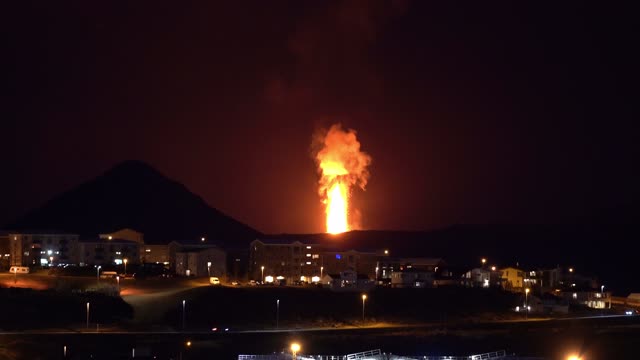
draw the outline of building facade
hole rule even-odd
[[[300,281],[307,281],[317,276],[321,278],[326,274],[339,274],[346,271],[352,271],[371,279],[375,279],[377,263],[385,251],[373,252],[367,252],[352,250],[335,249],[328,245],[312,241],[303,241],[297,240],[291,241],[276,239],[257,239],[250,243],[249,256],[249,265],[248,274],[250,280],[263,281],[268,277],[280,280],[287,284],[294,284]]]
[[[140,263],[140,249],[141,245],[137,242],[123,239],[115,238],[107,236],[106,238],[102,237],[95,239],[84,239],[80,241],[80,265],[123,265],[125,261],[129,264],[136,264]]]
[[[186,276],[197,276],[195,277],[212,276],[222,278],[226,277],[226,252],[220,248],[209,246],[186,246],[177,251],[175,260],[176,268],[176,274]]]
[[[12,266],[38,266],[68,264],[77,264],[79,261],[79,254],[78,247],[79,235],[75,234],[54,232],[50,231],[40,232],[33,231],[29,232],[10,232],[8,235],[10,262]]]

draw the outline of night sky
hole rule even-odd
[[[353,200],[362,213],[362,225],[370,229],[426,230],[458,223],[553,223],[573,221],[625,203],[638,204],[640,142],[634,123],[638,121],[638,13],[620,5],[555,2],[550,3],[419,1],[410,2],[256,1],[201,2],[192,6],[179,2],[19,2],[1,7],[3,104],[0,128],[0,225],[10,222],[28,210],[127,159],[142,159],[203,197],[212,206],[263,232],[324,232],[324,212],[317,193],[317,172],[310,152],[313,132],[337,122],[356,130],[363,149],[372,156],[371,177],[365,192],[356,191]]]

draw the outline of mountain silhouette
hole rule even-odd
[[[125,161],[112,168],[100,176],[54,198],[41,207],[31,211],[13,223],[6,225],[4,229],[17,231],[51,229],[81,234],[81,236],[95,236],[100,233],[106,233],[125,228],[130,228],[143,233],[146,243],[167,243],[173,240],[195,240],[204,237],[213,242],[228,246],[243,246],[261,233],[211,207],[200,197],[192,193],[183,185],[166,177],[148,164],[138,161]]]

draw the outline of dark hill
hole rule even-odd
[[[196,239],[204,236],[213,241],[227,245],[244,244],[257,236],[258,232],[211,207],[200,197],[192,193],[180,183],[170,180],[149,165],[138,161],[126,161],[116,166],[100,176],[52,199],[43,206],[28,213],[17,221],[4,227],[10,230],[43,229],[55,229],[77,233],[87,237],[124,228],[130,228],[144,233],[146,243],[164,243],[174,240]]]

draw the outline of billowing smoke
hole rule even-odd
[[[341,124],[333,124],[328,131],[324,130],[317,134],[314,140],[316,149],[315,158],[320,176],[319,185],[319,194],[326,206],[327,220],[327,233],[340,233],[354,228],[355,222],[349,208],[349,200],[352,187],[357,186],[364,190],[370,175],[368,168],[371,162],[371,156],[360,150],[361,145],[357,139],[355,130],[343,130]]]

